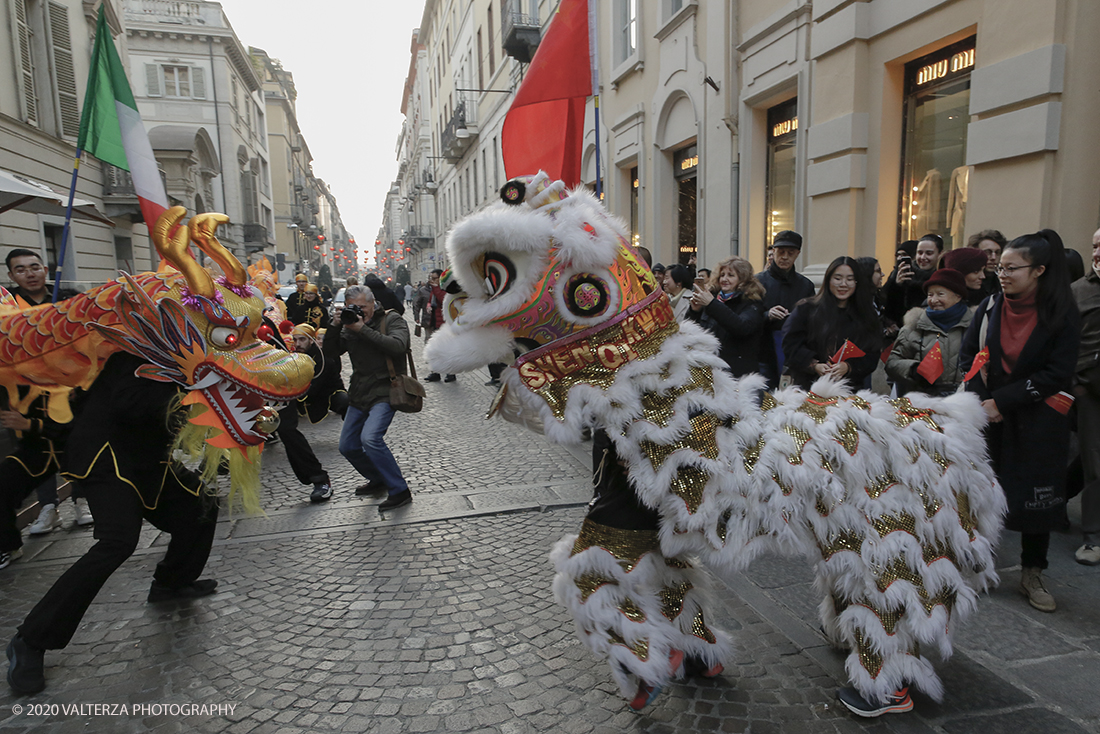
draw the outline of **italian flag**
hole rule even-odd
[[[98,20],[77,145],[78,151],[86,151],[100,160],[130,172],[145,222],[151,228],[168,207],[168,200],[147,133],[138,111],[130,86],[107,25],[103,5],[100,6]]]

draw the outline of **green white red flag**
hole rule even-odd
[[[130,173],[145,222],[151,228],[168,206],[168,200],[150,142],[106,21],[103,5],[100,9],[78,139],[77,148]]]

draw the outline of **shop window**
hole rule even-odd
[[[767,243],[771,243],[777,232],[795,229],[795,202],[796,148],[798,125],[796,98],[768,110],[767,116],[768,134],[767,141],[766,178]]]
[[[975,38],[971,37],[906,65],[902,179],[901,184],[899,222],[899,241],[916,239],[927,233],[941,235],[947,248],[959,246],[963,241],[970,169],[965,164],[971,76],[975,61]]]
[[[677,181],[678,196],[677,241],[678,250],[676,254],[676,262],[686,265],[697,250],[697,176],[699,160],[697,146],[694,144],[677,152],[674,158],[674,174]]]

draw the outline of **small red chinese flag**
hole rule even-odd
[[[934,346],[921,361],[917,368],[917,374],[924,378],[929,384],[933,384],[944,373],[944,367],[941,347],[938,339]]]
[[[838,364],[849,359],[853,359],[865,356],[865,352],[848,340],[846,340],[839,350],[833,356],[830,361],[833,364]]]
[[[1073,396],[1066,392],[1062,391],[1045,399],[1045,403],[1060,413],[1064,415],[1068,414],[1075,400]]]
[[[880,360],[883,364],[887,363],[890,355],[894,346],[894,342],[890,342],[883,350],[880,356]]]
[[[983,347],[981,351],[975,356],[972,365],[970,369],[964,378],[964,382],[968,382],[975,377],[983,366],[988,363],[990,357],[988,347]]]

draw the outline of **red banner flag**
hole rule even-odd
[[[884,364],[886,364],[890,355],[892,352],[895,342],[890,342],[883,350],[880,356],[880,361]]]
[[[501,143],[506,175],[510,178],[544,171],[553,179],[561,179],[568,187],[580,183],[586,100],[594,93],[590,39],[590,19],[589,0],[562,0],[534,56],[503,123]]]
[[[1045,403],[1063,415],[1067,416],[1075,400],[1073,396],[1066,392],[1062,391],[1045,399]]]
[[[972,365],[970,369],[964,378],[964,382],[968,382],[975,377],[983,366],[988,363],[990,357],[988,347],[983,347],[981,351],[975,356]]]
[[[839,350],[833,356],[829,361],[833,364],[838,364],[847,360],[865,356],[865,352],[847,339]]]
[[[933,384],[944,373],[944,367],[941,347],[938,339],[934,346],[921,361],[917,368],[917,374],[924,378],[929,384]]]

